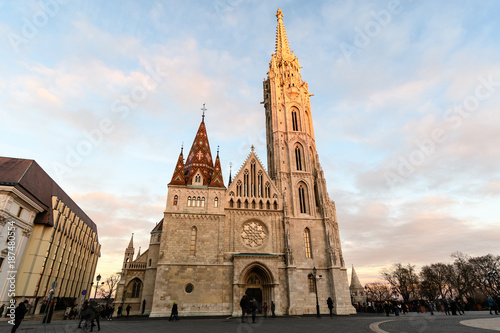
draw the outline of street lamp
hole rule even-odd
[[[315,267],[313,267],[314,286],[315,288],[316,298],[316,302],[317,318],[320,318],[320,312],[318,298],[318,293],[317,286],[316,275],[317,271]]]
[[[100,273],[96,278],[97,283],[96,284],[96,288],[94,300],[96,300],[98,285],[99,287],[99,283],[101,279]]]

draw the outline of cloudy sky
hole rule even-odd
[[[103,252],[96,271],[105,277],[120,270],[124,252],[133,231],[136,248],[147,249],[149,232],[162,217],[167,189],[182,144],[190,147],[200,121],[202,103],[207,103],[206,123],[213,154],[219,145],[226,184],[231,162],[237,171],[253,145],[266,165],[264,113],[262,85],[275,44],[276,10],[281,7],[291,48],[300,60],[303,78],[309,83],[317,146],[331,198],[336,202],[346,266],[354,265],[363,284],[380,278],[379,270],[397,262],[419,265],[451,261],[450,254],[458,250],[471,255],[500,254],[500,37],[499,1],[263,1],[247,0],[187,1],[41,1],[0,1],[0,156],[35,159],[97,224]]]

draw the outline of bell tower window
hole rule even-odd
[[[291,113],[292,121],[292,127],[293,131],[300,131],[299,121],[297,113],[297,109],[293,109]]]

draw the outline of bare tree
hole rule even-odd
[[[420,273],[420,294],[424,297],[430,300],[434,300],[440,297],[444,300],[449,292],[447,288],[447,277],[449,270],[448,265],[443,263],[436,263],[429,265],[423,266]]]
[[[108,305],[116,289],[117,285],[120,280],[120,275],[116,274],[114,274],[107,278],[104,283],[98,290],[99,297],[106,299],[106,302]]]
[[[495,256],[489,253],[488,255],[470,258],[469,262],[473,269],[474,286],[481,290],[483,294],[491,299],[495,300],[500,297],[500,256]]]
[[[367,294],[369,301],[384,301],[390,299],[391,295],[391,287],[387,283],[381,282],[376,282],[372,283],[366,284],[366,288]]]
[[[456,252],[451,255],[455,260],[453,264],[449,265],[447,276],[447,282],[449,286],[450,291],[455,291],[457,298],[461,299],[464,296],[473,296],[474,290],[474,272],[472,264],[470,262],[470,257],[460,252]]]
[[[393,265],[391,269],[384,269],[381,273],[384,278],[392,287],[392,288],[402,296],[404,301],[407,302],[412,298],[414,298],[417,292],[419,279],[417,274],[415,271],[415,266],[409,264],[406,266],[404,266],[400,263],[398,263]]]

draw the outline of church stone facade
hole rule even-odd
[[[186,160],[181,150],[168,190],[166,206],[163,218],[152,231],[149,249],[134,259],[133,239],[125,252],[122,273],[116,296],[116,305],[132,305],[132,314],[144,314],[154,317],[168,316],[174,301],[179,304],[179,312],[185,316],[216,315],[241,315],[239,301],[244,294],[256,299],[258,304],[275,302],[277,315],[312,314],[316,312],[315,279],[322,312],[327,313],[326,298],[333,297],[335,313],[343,315],[355,313],[351,303],[347,274],[341,249],[335,205],[328,195],[326,183],[316,149],[308,85],[301,77],[298,58],[290,50],[283,22],[283,14],[279,9],[277,13],[276,49],[271,59],[267,77],[263,84],[267,139],[267,172],[253,148],[233,180],[230,175],[227,188],[222,176],[219,152],[213,162],[205,121],[203,117]],[[312,273],[314,267],[317,272],[315,278]]]

